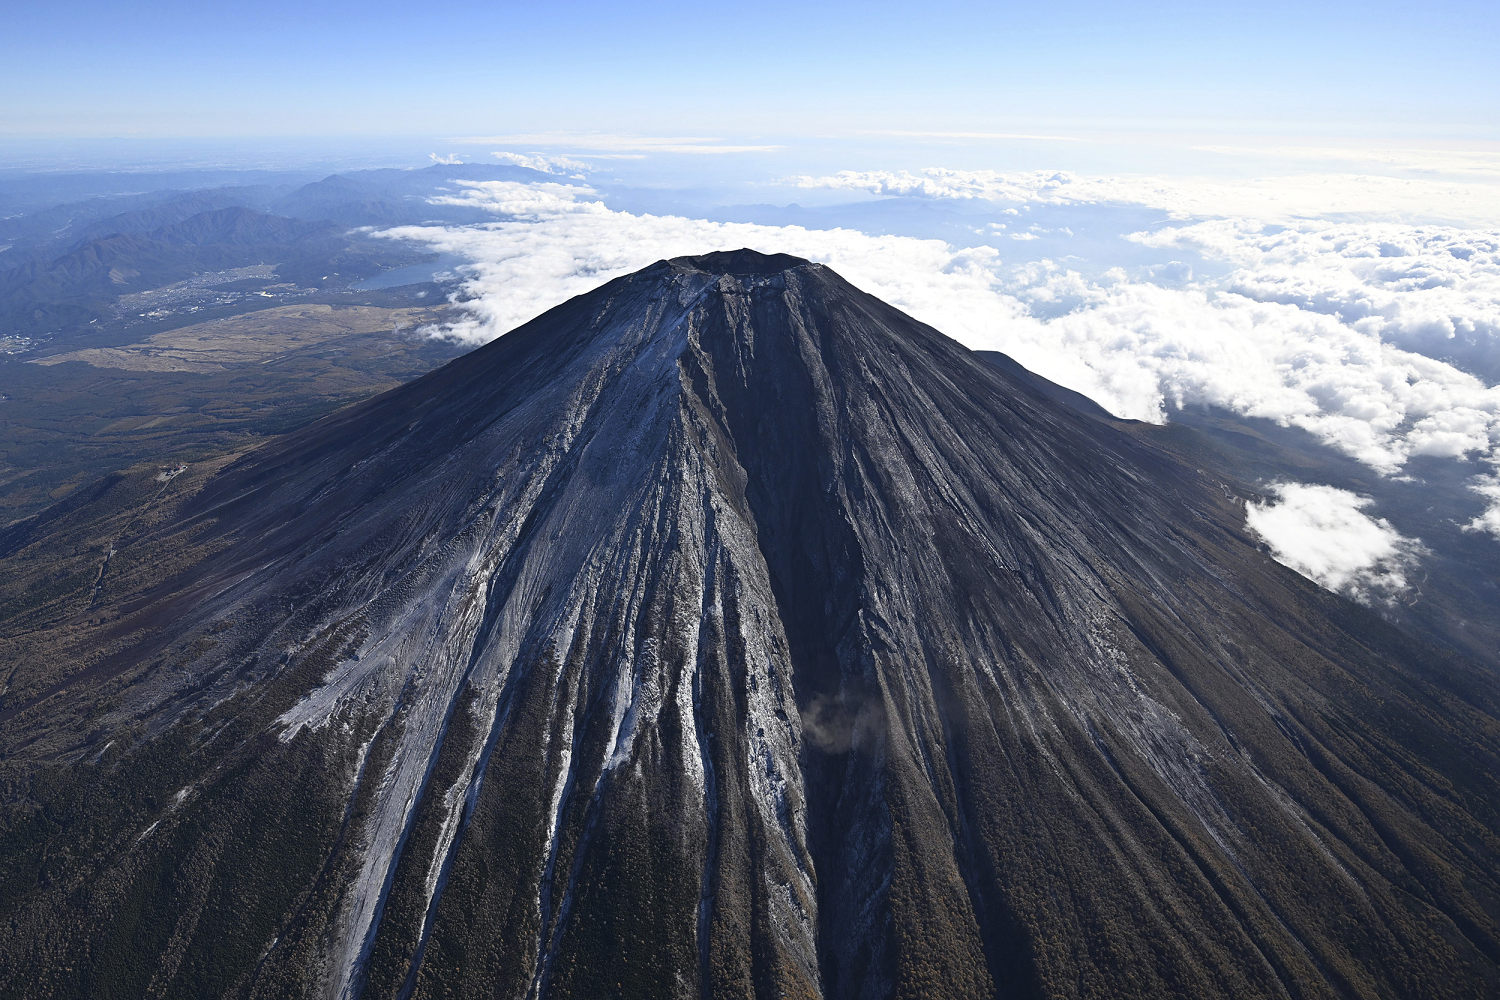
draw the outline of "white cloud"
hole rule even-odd
[[[793,177],[788,180],[799,187],[861,191],[877,195],[1058,204],[1134,203],[1163,210],[1175,218],[1236,217],[1272,221],[1344,215],[1375,216],[1405,221],[1432,220],[1500,225],[1500,183],[1343,173],[1309,173],[1258,178],[1160,177],[1137,175],[1086,177],[1063,171],[1024,171],[962,170],[934,167],[916,171],[841,171],[830,175]]]
[[[1207,221],[1131,237],[1148,246],[1186,248],[1234,264],[1235,272],[1220,286],[1260,301],[1292,304],[1303,310],[1329,315],[1392,344],[1436,358],[1448,358],[1475,373],[1500,382],[1500,232],[1442,226],[1306,221],[1285,227],[1240,219]]]
[[[1001,201],[1059,203],[1102,200],[1094,186],[1069,173],[1045,171],[1012,172],[961,170],[934,167],[915,172],[906,170],[888,171],[864,171],[844,170],[831,175],[794,177],[789,180],[798,187],[860,191],[883,196],[910,196],[957,199],[980,199]]]
[[[434,164],[449,165],[461,165],[463,161],[454,154],[442,155],[434,153],[429,153],[429,158]]]
[[[1500,390],[1455,367],[1383,342],[1377,334],[1291,304],[1261,301],[1202,282],[1176,288],[1108,273],[1096,281],[1046,263],[1031,268],[1032,285],[1014,285],[1010,291],[1037,313],[1050,302],[1061,302],[1061,313],[1037,328],[1017,327],[1006,332],[1004,348],[1024,364],[1058,381],[1049,354],[1062,353],[1085,359],[1095,379],[1093,386],[1073,384],[1119,415],[1161,420],[1163,404],[1204,403],[1303,428],[1381,472],[1394,473],[1414,454],[1483,455],[1500,439]]]
[[[538,153],[523,153],[511,151],[495,151],[491,155],[502,162],[548,174],[566,174],[578,178],[589,169],[588,164],[579,160],[563,156],[550,156]]]
[[[1277,499],[1263,504],[1249,503],[1246,510],[1246,526],[1264,541],[1278,561],[1329,590],[1369,603],[1390,601],[1409,588],[1408,575],[1415,569],[1424,550],[1418,541],[1401,536],[1386,520],[1373,518],[1362,511],[1372,502],[1348,491],[1320,485],[1277,483],[1270,487]]]
[[[499,215],[535,221],[567,213],[607,213],[608,209],[598,200],[583,201],[598,194],[591,187],[554,182],[530,183],[512,181],[458,181],[459,191],[455,194],[437,196],[429,200],[435,204],[464,206],[492,212]]]
[[[1282,145],[1263,147],[1228,145],[1203,145],[1192,147],[1197,151],[1221,154],[1235,157],[1352,163],[1383,168],[1438,174],[1470,175],[1490,179],[1500,179],[1500,150],[1489,148],[1384,148]]]
[[[1470,489],[1482,496],[1487,502],[1487,508],[1463,527],[1466,531],[1487,532],[1500,539],[1500,474],[1490,474],[1477,477],[1470,483]]]

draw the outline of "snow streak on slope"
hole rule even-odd
[[[724,503],[719,474],[743,476],[742,470],[711,468],[681,438],[706,433],[683,402],[678,359],[693,331],[684,316],[697,294],[689,280],[677,300],[653,303],[638,328],[606,328],[597,333],[598,350],[580,355],[559,382],[573,387],[552,409],[562,420],[543,431],[543,448],[519,450],[499,466],[485,496],[468,507],[458,541],[433,546],[402,574],[414,587],[386,621],[366,612],[371,639],[282,717],[285,740],[357,706],[366,713],[380,704],[397,741],[378,784],[362,851],[363,872],[351,891],[337,962],[341,997],[353,995],[419,801],[441,795],[447,815],[425,882],[429,899],[435,893],[466,804],[484,778],[484,742],[466,748],[462,780],[447,790],[426,787],[464,691],[477,692],[472,712],[489,727],[504,725],[506,683],[522,652],[533,658],[543,650],[564,661],[606,643],[618,652],[592,666],[585,684],[557,676],[559,714],[570,726],[557,734],[543,894],[536,903],[543,928],[552,927],[537,944],[536,987],[541,990],[571,901],[570,873],[559,870],[558,826],[572,799],[596,797],[614,769],[633,765],[643,733],[666,713],[675,714],[682,768],[703,796],[706,784],[691,695],[700,680],[679,672],[697,656],[663,663],[660,636],[646,634],[647,586],[687,595],[677,621],[665,623],[671,637],[688,632],[709,588],[702,553],[720,553],[720,602],[732,601],[742,633],[727,637],[743,649],[749,685],[745,764],[765,828],[783,831],[788,895],[780,922],[801,925],[807,976],[813,977],[811,884],[800,814],[797,713],[791,699],[785,643],[774,631],[775,610],[750,525]],[[580,775],[571,746],[582,686],[604,700],[609,744],[601,768]]]

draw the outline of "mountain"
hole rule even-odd
[[[36,303],[65,303],[106,298],[122,291],[153,287],[201,272],[286,258],[302,245],[312,241],[331,242],[340,235],[331,224],[314,224],[268,215],[239,206],[202,212],[150,232],[115,231],[81,243],[51,260],[30,262],[0,273],[0,294],[10,311],[19,311]]]
[[[358,280],[430,259],[427,249],[371,235],[370,229],[418,223],[478,223],[494,217],[479,206],[435,204],[436,196],[453,194],[464,181],[537,181],[550,175],[514,166],[437,164],[426,168],[361,170],[303,184],[247,184],[189,191],[164,190],[99,197],[18,212],[0,220],[0,330],[11,336],[59,341],[57,346],[72,347],[79,337],[103,334],[122,311],[119,297],[252,265],[275,265],[275,285],[322,290],[346,290]],[[0,206],[13,196],[24,206],[35,194],[25,182],[9,181],[0,170]],[[73,187],[68,176],[57,177],[59,196]],[[298,295],[283,286],[271,294]],[[261,175],[247,171],[246,181]]]
[[[1500,989],[1500,693],[1493,672],[1417,639],[1271,561],[1244,532],[1241,496],[1159,445],[1079,410],[1026,373],[994,365],[808,261],[741,251],[664,261],[572,300],[435,372],[310,425],[230,464],[120,481],[4,535],[2,585],[0,732],[0,991],[12,996],[643,997],[1486,997]]]
[[[494,217],[477,205],[437,204],[438,196],[454,194],[467,181],[533,182],[551,175],[514,166],[437,164],[425,168],[360,170],[306,183],[301,175],[244,171],[240,184],[190,190],[119,190],[115,175],[53,175],[55,204],[35,204],[48,191],[46,179],[0,172],[0,316],[0,348],[8,338],[42,342],[64,349],[78,346],[79,338],[110,337],[112,324],[143,315],[120,300],[122,296],[196,280],[201,291],[196,307],[222,310],[256,290],[240,282],[259,283],[272,298],[297,299],[311,290],[365,293],[360,280],[432,259],[428,249],[371,234],[372,229],[419,223],[479,223]],[[274,265],[274,277],[229,277],[218,273],[258,265]],[[138,186],[185,179],[176,173],[133,175]],[[187,304],[177,288],[168,297],[178,310]],[[209,290],[226,284],[239,284],[225,296]],[[95,196],[81,200],[60,200],[86,190]],[[432,276],[418,271],[409,282],[424,283]],[[202,175],[205,181],[222,179],[212,172]]]
[[[211,272],[260,264],[275,264],[277,279],[316,288],[334,271],[350,276],[367,275],[410,260],[412,252],[328,222],[310,222],[235,206],[200,212],[148,232],[116,231],[80,242],[57,256],[34,257],[0,272],[0,321],[13,333],[62,332],[67,340],[87,331],[90,320],[108,319],[119,295],[155,288]]]
[[[236,207],[262,208],[276,196],[277,189],[267,186],[227,186],[185,191],[159,191],[57,204],[39,210],[19,213],[0,220],[0,242],[11,244],[3,258],[11,268],[22,258],[46,262],[82,243],[122,233],[149,233],[201,213]]]

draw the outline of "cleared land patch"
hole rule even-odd
[[[270,363],[288,354],[347,337],[389,332],[396,337],[434,319],[433,310],[425,308],[389,308],[308,303],[280,306],[190,325],[158,333],[139,343],[115,347],[88,348],[38,359],[32,363],[49,366],[77,360],[95,367],[130,371],[211,373],[245,365]]]

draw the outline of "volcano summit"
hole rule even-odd
[[[0,702],[3,778],[0,991],[9,996],[636,997],[1477,997],[1500,993],[1500,712],[1493,674],[1422,644],[1270,560],[1245,533],[1242,499],[1129,426],[1090,418],[806,260],[740,251],[666,260],[579,297],[430,375],[319,421],[223,468],[182,475],[179,497],[110,557],[86,601],[5,637],[17,665]],[[68,514],[9,529],[0,555],[32,559]]]

